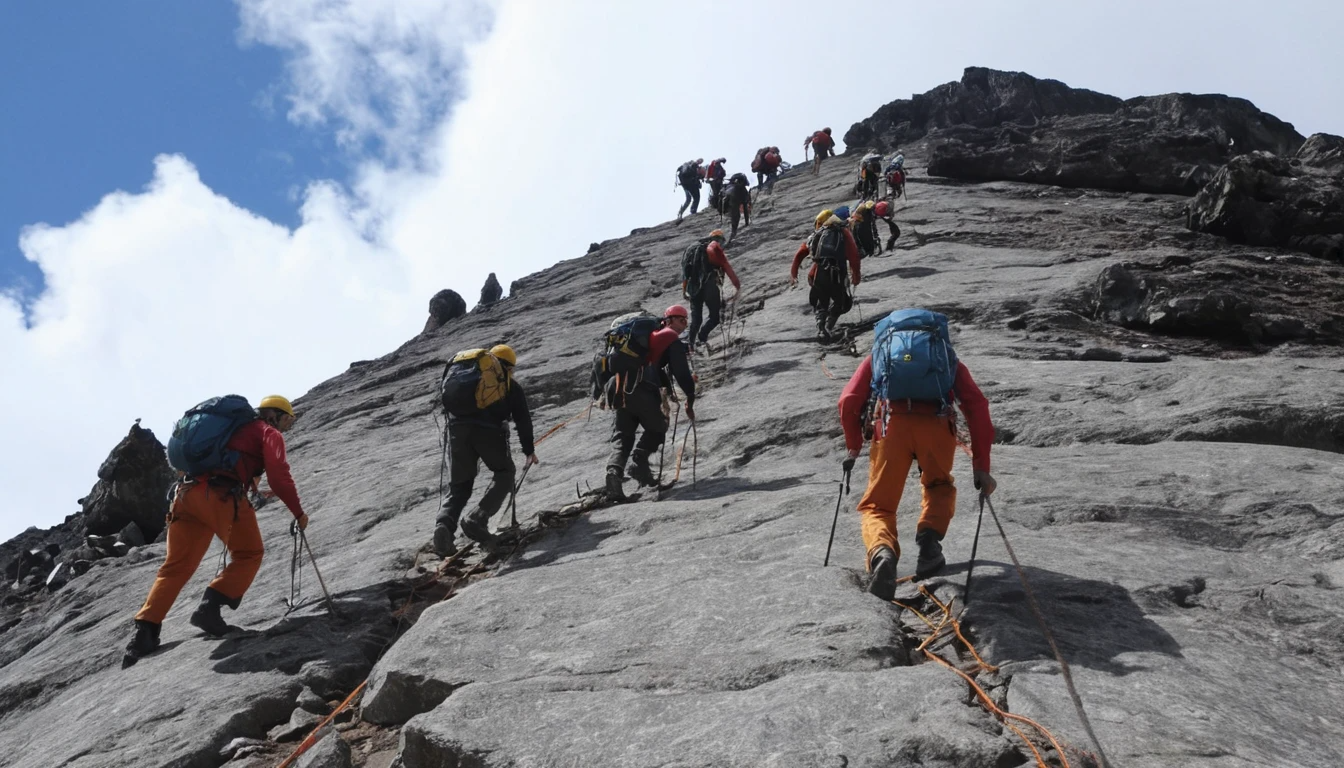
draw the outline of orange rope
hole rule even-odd
[[[818,362],[820,362],[821,369],[823,373],[827,378],[833,380],[837,378],[828,368],[824,362],[824,360]]]
[[[1002,709],[996,705],[985,690],[968,674],[952,663],[930,651],[927,647],[949,626],[956,636],[973,656],[980,670],[997,671],[996,667],[985,662],[962,632],[959,621],[952,616],[950,606],[939,600],[921,584],[918,591],[937,606],[942,614],[941,620],[936,624],[926,615],[911,605],[893,600],[893,603],[909,611],[931,628],[932,633],[915,649],[924,653],[926,657],[953,671],[969,685],[982,705],[1022,739],[1032,753],[1039,768],[1045,768],[1044,758],[1030,739],[1014,723],[1029,725],[1042,735],[1054,748],[1065,768],[1072,768],[1063,747],[1048,729],[1031,719]]]
[[[318,733],[351,704],[354,699],[363,691],[368,682],[367,679],[357,686],[334,711],[321,721],[283,762],[279,764],[278,768],[287,768],[315,743]]]
[[[544,441],[562,428],[587,415],[590,411],[592,407],[591,401],[587,407],[578,414],[565,421],[558,424],[551,428],[539,439],[535,440],[534,444],[539,444]]]

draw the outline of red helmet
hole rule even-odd
[[[875,211],[877,217],[885,217],[889,214],[890,207],[887,201],[882,201],[876,204]]]
[[[683,318],[688,318],[688,310],[683,306],[679,304],[675,304],[668,307],[665,311],[663,317],[665,319],[669,319],[678,317]]]

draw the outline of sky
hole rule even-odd
[[[882,105],[958,78],[966,65],[1016,70],[1123,97],[1179,91],[1238,95],[1309,133],[1344,133],[1344,99],[1338,98],[1344,4],[1280,2],[1269,19],[1260,2],[854,2],[819,16],[815,2],[543,0],[135,0],[119,3],[0,3],[0,335],[0,426],[10,437],[0,449],[0,541],[31,525],[51,526],[77,510],[107,453],[138,417],[166,443],[173,421],[190,405],[219,393],[299,395],[354,362],[386,354],[421,330],[431,294],[452,287],[473,304],[488,271],[510,281],[585,252],[589,244],[672,218],[682,198],[672,186],[673,169],[687,158],[727,156],[729,172],[745,169],[756,147],[775,143],[795,162],[803,136],[826,124],[839,135]],[[461,233],[482,227],[506,233],[484,247],[460,248]]]

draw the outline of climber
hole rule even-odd
[[[693,350],[706,343],[710,333],[720,324],[722,303],[722,285],[725,274],[735,288],[734,300],[741,290],[740,281],[728,260],[723,247],[725,233],[720,229],[714,229],[708,237],[689,247],[683,255],[682,264],[682,283],[683,297],[691,301],[691,319],[688,338]],[[702,326],[703,311],[707,307],[709,312],[709,318]]]
[[[711,189],[708,205],[716,210],[721,209],[721,197],[726,171],[723,165],[727,159],[722,157],[711,161],[706,171],[706,179]]]
[[[894,207],[888,202],[884,200],[877,203],[874,210],[877,219],[884,221],[887,225],[889,232],[889,239],[887,240],[885,250],[889,252],[894,249],[895,242],[900,237],[900,228],[894,221]]]
[[[877,152],[869,152],[862,157],[860,161],[855,192],[860,196],[860,201],[876,200],[879,192],[879,184],[882,174],[882,155]]]
[[[701,183],[706,171],[702,168],[703,158],[685,162],[677,168],[674,187],[679,186],[684,190],[685,200],[678,213],[676,220],[680,224],[688,205],[692,216],[696,213],[699,206]]]
[[[498,281],[495,273],[491,272],[481,290],[479,304],[481,306],[488,306],[499,301],[503,294],[502,287]]]
[[[899,198],[903,196],[905,187],[906,173],[904,166],[905,159],[903,153],[898,150],[885,169],[885,176],[887,187],[887,197],[894,197]]]
[[[758,189],[763,189],[765,193],[772,194],[774,184],[778,177],[778,173],[784,165],[779,148],[771,146],[764,149],[759,168],[757,169]]]
[[[818,175],[822,160],[826,157],[835,155],[835,142],[832,136],[832,129],[827,127],[819,131],[815,132],[804,140],[805,160],[808,147],[814,151],[814,157],[812,167],[812,175]]]
[[[852,216],[850,222],[851,230],[859,249],[861,258],[866,258],[880,252],[881,245],[876,225],[877,217],[875,213],[876,203],[872,200],[866,200],[859,205]]]
[[[853,236],[835,211],[823,210],[814,221],[814,233],[799,248],[794,257],[790,271],[790,286],[797,286],[798,270],[805,256],[811,255],[813,263],[808,273],[808,282],[811,287],[809,301],[815,313],[818,339],[830,341],[839,317],[849,311],[853,303],[848,284],[858,285],[861,280],[859,252]],[[849,268],[849,282],[845,276],[846,262]],[[843,208],[837,210],[849,215],[847,209]]]
[[[923,490],[922,512],[917,523],[915,539],[919,550],[915,577],[922,580],[938,573],[945,565],[941,544],[954,513],[956,492],[951,471],[957,446],[955,416],[950,404],[955,401],[966,418],[970,434],[975,487],[985,495],[993,494],[997,484],[990,473],[990,449],[994,434],[987,401],[965,365],[959,362],[951,346],[946,316],[925,310],[909,309],[894,312],[876,325],[873,352],[859,365],[839,399],[839,411],[850,463],[858,457],[864,441],[864,411],[872,398],[873,427],[868,486],[858,506],[870,580],[868,591],[886,601],[892,600],[899,553],[895,517],[912,461],[918,462]]]
[[[730,217],[731,229],[727,244],[731,245],[737,232],[740,219],[746,226],[750,226],[750,209],[751,201],[749,180],[745,174],[739,172],[730,177],[721,199],[720,215],[726,214]]]
[[[454,540],[459,521],[463,535],[488,547],[497,543],[497,537],[489,531],[489,521],[514,490],[515,466],[511,453],[507,420],[515,423],[522,452],[528,465],[540,463],[535,453],[532,420],[524,389],[513,377],[517,357],[513,348],[500,344],[488,350],[471,350],[458,354],[448,366],[441,391],[447,419],[447,449],[450,463],[449,489],[438,510],[433,537],[433,548],[440,557],[451,557],[457,550]],[[476,507],[462,520],[461,516],[469,501],[480,462],[493,473],[491,481]],[[465,381],[461,387],[453,387],[453,381]]]
[[[237,453],[237,465],[182,479],[173,488],[167,528],[166,555],[146,599],[135,618],[136,631],[126,650],[125,663],[132,663],[159,648],[161,624],[187,581],[192,577],[216,535],[224,542],[229,554],[228,564],[210,583],[189,622],[211,636],[221,637],[233,629],[220,615],[222,605],[236,610],[260,567],[264,548],[249,492],[255,490],[257,480],[264,472],[272,492],[286,504],[300,530],[307,528],[308,516],[304,513],[286,457],[286,446],[282,434],[292,428],[296,420],[292,404],[284,397],[273,395],[263,398],[254,414],[240,397],[244,412],[227,439],[219,432],[225,451]]]
[[[624,500],[624,467],[629,459],[629,474],[639,485],[652,487],[658,484],[650,465],[650,457],[662,447],[668,427],[666,399],[675,397],[672,387],[673,380],[685,395],[685,410],[689,419],[694,420],[695,383],[688,361],[688,350],[679,335],[687,329],[687,308],[673,304],[664,312],[662,328],[652,332],[643,366],[632,382],[615,376],[606,383],[605,399],[615,408],[611,440],[612,449],[606,465],[605,488],[607,497],[614,501]],[[643,432],[636,445],[636,432],[642,428]]]

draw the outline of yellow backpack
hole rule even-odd
[[[441,385],[441,400],[446,411],[454,416],[469,417],[505,398],[509,388],[509,376],[500,360],[493,356],[485,349],[472,349],[458,352],[448,364]]]

